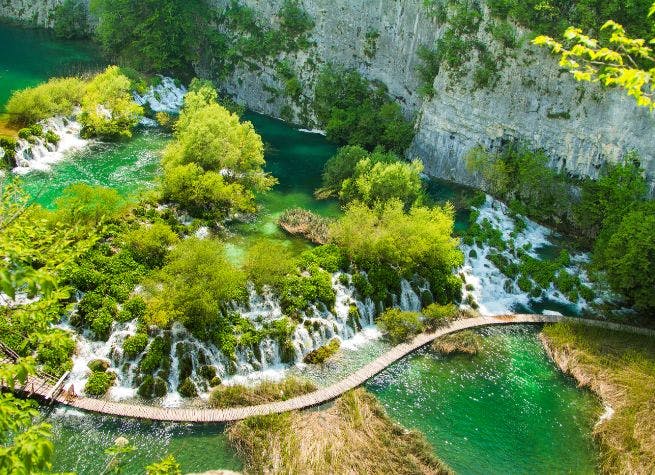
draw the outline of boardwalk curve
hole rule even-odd
[[[316,406],[335,399],[346,392],[359,386],[402,358],[442,336],[463,330],[495,325],[555,323],[562,321],[574,322],[611,329],[655,336],[655,331],[631,326],[595,320],[545,315],[512,314],[504,316],[480,317],[457,320],[446,326],[430,333],[422,333],[409,342],[400,344],[337,383],[310,393],[284,401],[253,406],[222,409],[200,408],[169,408],[109,401],[84,397],[67,398],[64,394],[55,395],[54,400],[65,405],[86,411],[115,416],[173,422],[229,422],[244,419],[248,417],[281,413]],[[52,385],[38,377],[30,377],[30,381],[21,389],[26,393],[44,398],[52,394]]]

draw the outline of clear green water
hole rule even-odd
[[[595,473],[595,450],[590,431],[603,409],[591,393],[577,389],[572,381],[561,374],[548,359],[537,337],[537,327],[517,326],[511,328],[483,330],[486,335],[483,351],[475,357],[461,356],[443,357],[429,349],[422,350],[404,359],[386,370],[365,386],[381,400],[391,416],[406,427],[418,429],[425,434],[439,456],[459,474],[512,474]]]
[[[72,75],[101,68],[105,63],[100,56],[96,47],[88,42],[55,40],[51,34],[43,30],[21,28],[4,23],[0,23],[0,111],[4,110],[4,106],[12,91],[36,85],[50,77]]]
[[[169,454],[173,454],[182,467],[183,473],[207,471],[220,468],[238,471],[242,468],[242,464],[228,445],[223,425],[166,424],[155,422],[148,422],[91,415],[69,410],[57,410],[54,414],[47,418],[47,422],[53,425],[55,438],[54,471],[65,472],[75,471],[80,475],[97,475],[105,465],[107,460],[104,450],[114,444],[114,440],[119,436],[126,437],[136,450],[125,457],[124,474],[143,474],[145,466]]]
[[[424,350],[391,367],[367,386],[383,401],[391,416],[406,426],[422,430],[442,457],[460,473],[593,473],[594,451],[588,432],[600,409],[592,396],[577,389],[549,363],[539,345],[534,332],[524,329],[490,336],[482,354],[472,359],[458,358],[444,359]],[[227,444],[222,425],[166,425],[59,411],[46,417],[54,425],[56,447],[55,470],[97,474],[105,464],[103,452],[119,436],[127,437],[138,449],[130,457],[126,473],[142,473],[143,466],[171,452],[181,463],[184,471],[200,471],[219,468],[240,469],[240,464]],[[279,121],[255,114],[247,114],[267,144],[267,168],[281,181],[274,191],[261,197],[262,212],[254,223],[239,225],[229,243],[236,260],[255,239],[263,238],[279,240],[299,250],[307,246],[299,240],[290,239],[278,230],[275,221],[284,209],[297,206],[306,207],[326,216],[339,214],[336,202],[316,202],[311,195],[319,182],[322,165],[334,152],[335,148],[318,135],[304,134]],[[39,203],[50,208],[66,186],[77,181],[115,187],[127,197],[151,186],[159,170],[159,152],[170,138],[157,131],[139,131],[131,142],[111,145],[96,145],[54,166],[52,172],[27,175],[24,179],[27,188]],[[66,74],[103,64],[93,48],[75,43],[54,41],[49,35],[0,24],[0,104],[4,103],[11,90],[35,84],[53,75]],[[345,374],[383,350],[383,343],[343,359],[335,374]],[[436,197],[453,198],[456,192],[446,186],[438,185],[430,191]],[[330,376],[319,371],[314,376],[320,379]],[[457,222],[461,225],[467,221],[463,214]]]

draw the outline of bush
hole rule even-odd
[[[140,319],[144,317],[146,312],[146,304],[144,300],[140,297],[133,297],[123,303],[122,307],[122,311],[127,312],[130,318],[128,320],[136,319]]]
[[[49,130],[45,133],[44,137],[46,141],[47,142],[56,145],[58,144],[61,138],[59,135],[54,132],[50,130]]]
[[[248,274],[249,280],[253,282],[258,290],[266,285],[276,289],[280,289],[286,276],[294,271],[296,267],[293,255],[289,248],[282,243],[276,242],[269,240],[263,239],[248,248],[244,265],[244,269]]]
[[[315,391],[317,389],[316,385],[310,382],[293,377],[288,377],[284,380],[279,382],[264,381],[257,386],[253,387],[249,387],[237,385],[231,386],[220,386],[215,388],[211,393],[209,402],[212,407],[219,408],[224,408],[257,405],[271,402],[288,400],[288,399]]]
[[[48,333],[40,335],[38,344],[36,348],[36,361],[41,365],[43,370],[48,373],[58,376],[73,368],[71,358],[76,348],[76,344],[70,334],[61,330],[55,329]]]
[[[311,249],[302,253],[299,259],[299,264],[302,269],[309,269],[313,266],[318,266],[330,273],[334,273],[347,266],[347,260],[345,260],[341,251],[336,245],[322,245]]]
[[[429,329],[433,331],[448,324],[453,320],[457,318],[458,310],[456,306],[452,304],[442,305],[434,303],[424,308],[422,312],[424,325]]]
[[[179,238],[166,223],[157,222],[149,226],[143,225],[137,229],[130,232],[125,236],[126,245],[132,254],[135,260],[150,268],[156,268],[160,267],[164,264],[164,260],[170,248],[179,242]]]
[[[109,389],[115,382],[116,376],[113,372],[93,372],[89,377],[85,385],[84,391],[87,395],[92,396],[100,397],[105,395]]]
[[[400,107],[388,97],[386,87],[380,83],[369,84],[356,70],[346,70],[332,66],[326,66],[320,73],[315,87],[314,108],[321,125],[325,127],[328,139],[342,145],[359,145],[371,151],[379,145],[400,155],[409,147],[414,135],[413,124],[403,117]]]
[[[309,308],[312,303],[322,302],[329,309],[333,308],[336,300],[334,289],[332,288],[331,275],[327,272],[314,265],[307,274],[301,275],[288,275],[284,280],[280,294],[280,303],[285,313],[295,317],[301,312]]]
[[[181,396],[187,398],[193,398],[198,396],[197,388],[191,379],[187,377],[181,383],[178,387],[178,391]]]
[[[306,355],[303,360],[305,363],[312,364],[320,364],[324,363],[327,359],[334,355],[340,348],[340,341],[338,338],[334,338],[326,344],[312,351]]]
[[[123,343],[123,351],[125,355],[129,358],[133,358],[137,356],[143,352],[147,346],[149,339],[146,334],[138,333],[139,334],[132,335],[126,338]]]
[[[410,312],[402,311],[395,308],[387,310],[380,315],[377,320],[377,324],[388,337],[392,343],[396,344],[404,342],[409,340],[423,331],[423,326],[419,314],[415,312]]]
[[[154,374],[159,367],[167,364],[170,353],[170,341],[165,340],[163,337],[159,336],[154,338],[147,350],[146,354],[142,358],[139,363],[139,371],[143,374]]]
[[[167,384],[162,378],[158,377],[154,377],[151,375],[146,375],[139,387],[137,391],[139,396],[146,399],[157,398],[165,396],[167,392]]]
[[[214,366],[206,365],[204,365],[199,368],[198,372],[200,376],[209,381],[211,381],[215,378],[217,374],[216,369]]]
[[[21,126],[29,126],[41,120],[60,115],[68,116],[72,113],[74,106],[81,104],[85,91],[85,85],[82,80],[75,78],[54,78],[45,83],[35,87],[14,92],[6,105],[6,109],[10,124]]]
[[[88,22],[87,8],[84,0],[64,0],[62,3],[56,6],[53,12],[53,26],[56,37],[68,39],[82,38],[86,36],[89,27]]]
[[[81,183],[76,183],[65,188],[55,203],[57,208],[56,215],[59,220],[71,225],[78,224],[97,227],[103,221],[107,222],[118,221],[123,215],[126,209],[125,199],[114,189],[100,186],[94,186]]]
[[[89,362],[87,366],[93,372],[105,372],[110,367],[110,363],[106,360],[100,359],[94,359]]]

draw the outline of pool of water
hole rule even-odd
[[[86,414],[73,410],[58,409],[46,417],[46,421],[53,426],[55,449],[53,464],[53,470],[57,472],[75,472],[79,475],[98,475],[106,465],[108,458],[103,451],[113,445],[116,438],[125,437],[136,450],[125,456],[124,474],[142,474],[147,465],[171,453],[180,464],[183,473],[198,472],[220,469],[241,470],[242,465],[229,445],[222,425],[174,424],[141,421]]]
[[[4,105],[13,91],[37,85],[51,77],[73,75],[101,69],[106,63],[100,54],[98,48],[88,41],[66,41],[54,38],[52,34],[45,30],[24,28],[0,22],[0,80],[0,112],[4,111]]]
[[[595,448],[590,431],[603,410],[598,401],[590,392],[579,390],[571,379],[564,376],[547,357],[537,337],[538,327],[514,326],[506,328],[490,328],[482,331],[486,336],[482,351],[476,356],[441,356],[429,348],[416,352],[387,369],[365,386],[379,398],[391,417],[406,427],[418,429],[425,434],[439,456],[459,474],[562,473],[595,473]]]

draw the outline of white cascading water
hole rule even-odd
[[[475,288],[470,291],[464,290],[464,296],[471,294],[479,306],[479,311],[484,315],[495,315],[511,313],[516,305],[528,305],[531,297],[519,289],[517,284],[502,273],[488,258],[489,254],[498,251],[484,244],[480,244],[469,245],[462,244],[461,248],[465,256],[465,263],[461,271],[465,275],[466,282]],[[501,230],[504,241],[514,240],[516,249],[529,245],[527,252],[532,257],[539,257],[536,251],[540,248],[551,245],[552,231],[526,218],[522,218],[527,223],[526,229],[512,237],[511,235],[515,228],[515,221],[510,216],[510,212],[504,203],[487,196],[485,202],[479,209],[478,224],[486,219],[497,229]],[[585,271],[581,268],[581,264],[588,262],[589,258],[587,254],[582,253],[571,256],[571,266],[566,270],[580,277],[583,284],[591,285]],[[575,305],[579,311],[589,304],[581,298],[578,302],[571,302],[551,284],[550,288],[546,290],[546,298],[551,301]],[[518,263],[519,259],[507,250],[501,254],[512,262]]]
[[[246,347],[237,348],[235,362],[230,361],[215,345],[197,339],[181,324],[177,323],[165,334],[170,338],[171,348],[170,352],[171,366],[167,378],[168,391],[161,404],[170,408],[182,404],[183,399],[177,391],[180,381],[180,356],[191,360],[192,366],[190,377],[198,389],[201,398],[207,398],[209,389],[206,380],[198,373],[202,365],[214,366],[218,376],[227,384],[246,383],[264,379],[277,380],[282,379],[290,364],[285,364],[279,342],[269,338],[263,339],[256,348]],[[292,336],[293,354],[293,364],[302,364],[303,357],[311,351],[327,343],[333,338],[340,338],[343,347],[353,349],[381,336],[374,322],[376,311],[374,303],[369,297],[363,301],[356,298],[354,286],[343,284],[340,279],[341,274],[337,273],[331,277],[336,296],[335,309],[331,311],[323,306],[312,306],[305,314],[302,322],[298,324]],[[123,355],[122,344],[127,337],[136,333],[136,322],[125,324],[114,323],[110,337],[106,342],[91,341],[90,335],[77,335],[77,350],[70,378],[78,394],[83,394],[83,388],[90,374],[88,363],[95,359],[103,359],[111,365],[109,369],[118,375],[116,382],[109,392],[109,398],[117,400],[135,397],[137,388],[136,379],[138,363],[148,349],[132,359]],[[232,309],[251,321],[256,328],[261,328],[264,323],[277,320],[284,316],[278,300],[272,292],[266,289],[259,293],[249,284],[249,303],[243,306],[234,305]],[[420,296],[408,281],[402,280],[401,293],[396,299],[403,310],[417,310],[420,306]],[[359,310],[359,320],[354,323],[349,315],[352,304]],[[421,286],[416,287],[422,293]]]
[[[176,82],[174,79],[160,75],[160,82],[155,86],[150,87],[142,96],[135,91],[133,93],[134,102],[142,106],[148,106],[154,112],[163,112],[171,114],[178,114],[183,104],[187,90],[184,86]]]
[[[47,171],[53,163],[60,161],[67,153],[84,148],[90,142],[80,137],[82,127],[80,123],[74,120],[74,115],[70,117],[58,116],[38,122],[43,128],[44,134],[49,131],[58,135],[60,139],[57,144],[48,143],[44,138],[34,137],[34,144],[24,139],[18,139],[15,157],[16,165],[12,173],[23,175],[32,171]]]

